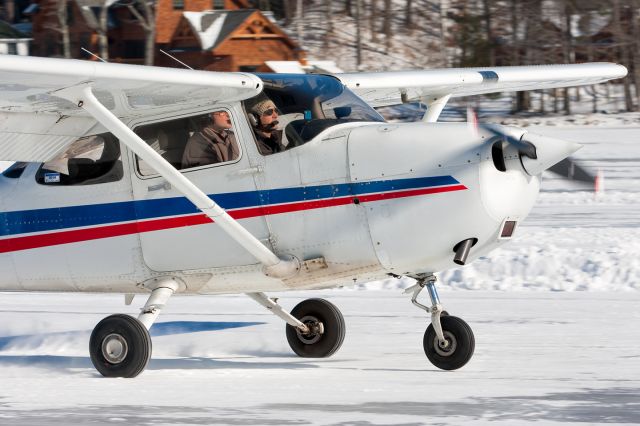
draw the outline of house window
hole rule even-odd
[[[223,0],[213,0],[213,8],[214,10],[225,9],[225,1]]]
[[[180,10],[184,9],[184,0],[173,0],[173,9],[180,9]]]
[[[16,55],[17,55],[17,43],[8,42],[7,45],[8,51],[7,49],[7,54]]]

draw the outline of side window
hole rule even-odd
[[[105,133],[81,138],[72,143],[66,151],[53,160],[43,163],[36,174],[36,180],[38,184],[59,186],[72,185],[87,185],[119,181],[123,176],[123,169],[121,159],[120,145],[118,139],[110,133]]]
[[[206,114],[145,125],[136,128],[135,132],[166,160],[178,169],[187,169],[221,163],[230,162],[239,159],[240,151],[229,112],[225,110],[217,110]],[[153,175],[157,174],[144,160],[136,156],[136,162],[139,173],[143,176]]]

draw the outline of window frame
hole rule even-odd
[[[239,127],[237,117],[233,112],[233,108],[226,104],[224,105],[219,105],[214,108],[210,107],[204,110],[193,111],[178,115],[174,115],[167,117],[156,118],[152,120],[147,120],[131,122],[129,126],[135,133],[138,128],[145,126],[162,123],[210,114],[217,111],[224,111],[228,113],[231,118],[233,131],[236,137],[236,142],[240,153],[236,159],[229,161],[182,169],[175,169],[184,174],[199,171],[211,168],[235,164],[241,161],[244,154],[244,150],[238,130]],[[130,149],[127,149],[130,153],[129,159],[134,173],[138,179],[143,180],[156,179],[162,176],[158,173],[143,175],[140,171],[138,165],[138,155]]]

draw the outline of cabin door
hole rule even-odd
[[[266,224],[262,217],[250,214],[259,201],[245,145],[246,129],[237,125],[240,116],[231,107],[217,107],[216,110],[205,111],[198,114],[135,126],[134,130],[168,161],[183,172],[186,177],[235,217],[241,218],[240,223],[259,239],[266,239],[268,235]],[[133,154],[133,171],[132,176],[142,251],[145,263],[152,269],[158,271],[194,270],[257,264],[257,260],[246,251],[167,182]],[[219,127],[220,115],[228,117],[228,128]],[[209,143],[219,143],[218,147],[211,151]],[[235,143],[237,148],[228,148]]]

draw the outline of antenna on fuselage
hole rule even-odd
[[[95,54],[83,47],[81,47],[81,50],[96,58],[101,61],[106,63],[107,61]]]
[[[189,69],[193,70],[193,68],[186,64],[170,54],[165,51],[161,49],[159,49],[159,51],[180,64]]]

